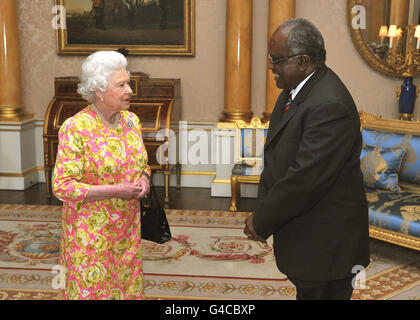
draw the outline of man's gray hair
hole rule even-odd
[[[81,70],[80,81],[77,92],[86,100],[92,103],[95,99],[95,91],[99,89],[103,93],[107,88],[112,75],[115,71],[122,67],[127,68],[127,60],[121,53],[114,51],[97,51],[86,58],[82,65]]]
[[[302,18],[296,18],[285,21],[279,28],[285,29],[289,31],[288,36],[287,43],[289,51],[289,55],[303,54],[304,53],[310,56],[312,62],[318,65],[324,64],[326,59],[326,52],[324,46],[324,42],[322,34],[314,24],[307,20]]]

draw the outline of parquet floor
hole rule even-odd
[[[226,197],[211,197],[211,190],[208,188],[182,188],[178,190],[174,187],[169,190],[170,197],[169,208],[173,209],[196,210],[204,210],[227,211],[230,204],[230,198]],[[46,187],[45,183],[39,183],[23,191],[18,191],[0,190],[0,203],[5,204],[27,204],[50,205],[59,205],[62,203],[52,195],[49,199],[46,193]],[[256,199],[246,198],[239,201],[238,211],[253,211],[256,204]],[[164,187],[156,187],[156,190],[163,204],[164,191]]]

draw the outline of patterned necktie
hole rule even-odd
[[[289,109],[292,101],[292,94],[290,93],[286,103],[283,108],[283,112],[284,112]]]

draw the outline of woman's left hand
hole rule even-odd
[[[137,182],[136,185],[142,188],[142,190],[140,194],[139,193],[139,198],[143,198],[149,193],[150,189],[150,184],[148,179],[145,175],[141,175],[141,176]]]

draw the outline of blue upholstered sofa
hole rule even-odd
[[[420,121],[409,121],[385,119],[360,111],[363,141],[363,147],[361,155],[361,167],[364,177],[369,210],[370,237],[375,238],[410,248],[420,250]]]

